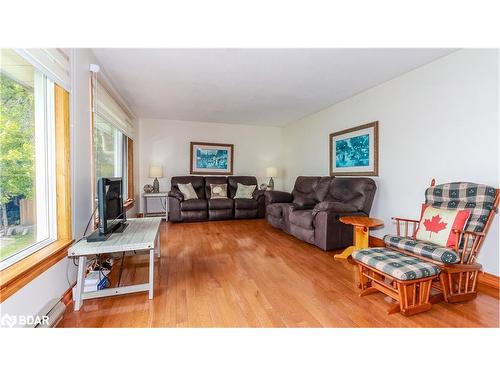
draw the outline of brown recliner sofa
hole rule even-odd
[[[265,192],[266,202],[266,219],[272,225],[304,241],[312,244],[324,250],[331,250],[343,248],[352,244],[352,237],[353,231],[352,226],[343,224],[338,220],[342,216],[369,216],[376,189],[375,182],[369,178],[350,178],[307,176],[299,176],[296,180],[294,187],[291,193],[279,191],[269,191]]]
[[[168,194],[168,217],[170,221],[179,222],[186,222],[212,220],[219,220],[251,218],[263,218],[265,215],[265,202],[264,191],[256,189],[253,193],[252,199],[238,198],[234,199],[236,192],[238,183],[245,185],[254,185],[258,186],[256,177],[250,176],[179,176],[171,178],[171,189]],[[211,199],[211,193],[210,184],[227,184],[228,198]],[[185,200],[183,195],[178,188],[178,183],[186,184],[191,182],[197,194],[198,199],[193,199]]]

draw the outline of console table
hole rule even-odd
[[[128,225],[122,233],[113,233],[106,241],[98,242],[87,242],[85,238],[68,248],[68,257],[78,257],[78,268],[75,300],[74,308],[77,312],[82,304],[83,300],[145,291],[149,291],[149,299],[153,299],[154,273],[154,253],[156,249],[158,258],[160,258],[161,253],[160,242],[160,231],[161,217],[154,218],[141,218],[127,219]],[[126,252],[124,251],[149,251],[149,278],[148,283],[113,288],[109,288],[90,292],[83,292],[87,257],[99,254],[116,253]]]

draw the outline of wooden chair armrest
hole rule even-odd
[[[453,232],[459,234],[465,234],[479,237],[483,237],[487,234],[484,232],[474,232],[461,230],[457,229],[453,229]]]
[[[405,221],[414,223],[418,223],[420,222],[419,220],[411,219],[397,217],[393,217],[390,219],[400,221]]]
[[[396,221],[396,233],[398,236],[403,235],[405,237],[414,237],[416,233],[418,226],[419,220],[409,219],[397,217],[392,217],[392,220]],[[401,231],[401,224],[405,224],[403,226],[404,232],[402,235]],[[413,227],[413,231],[409,233],[409,229],[411,225]]]

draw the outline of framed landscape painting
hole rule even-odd
[[[330,134],[330,176],[378,176],[378,122],[374,122]]]
[[[233,175],[233,163],[234,159],[233,155],[234,145],[232,144],[206,143],[196,142],[190,142],[190,174],[211,175]]]

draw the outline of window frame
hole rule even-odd
[[[36,172],[34,177],[36,210],[36,241],[4,259],[0,261],[0,272],[56,241],[57,237],[56,195],[55,140],[55,93],[54,89],[55,83],[48,78],[45,73],[38,71],[33,65],[34,77],[33,93],[34,97],[35,157],[35,168]]]
[[[0,271],[0,304],[31,281],[61,260],[67,257],[67,250],[73,242],[72,227],[71,169],[70,138],[70,126],[69,93],[59,85],[54,84],[54,93],[55,145],[55,162],[56,180],[55,184],[57,227],[57,239],[51,243],[4,269]]]

